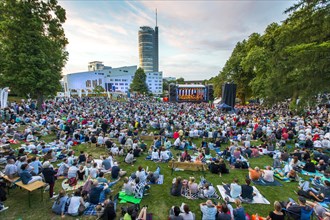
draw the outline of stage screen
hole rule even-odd
[[[177,101],[198,101],[196,102],[205,101],[206,99],[206,91],[207,93],[205,86],[201,85],[185,85],[183,86],[179,85],[177,89]]]

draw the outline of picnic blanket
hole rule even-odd
[[[268,186],[282,186],[282,185],[279,181],[275,180],[273,181],[275,182],[267,182],[261,179],[260,179],[256,181],[254,181],[252,180],[253,183],[257,185]]]
[[[97,214],[97,213],[95,209],[96,205],[90,204],[88,208],[86,208],[83,214],[84,215],[96,216]]]
[[[253,188],[253,192],[257,194],[254,196],[252,201],[248,203],[255,204],[270,204],[270,203],[259,191],[254,185]],[[226,192],[223,186],[221,185],[217,185],[217,187],[224,201],[227,196],[229,198],[229,202],[235,202],[235,199],[226,194]],[[245,202],[244,199],[243,202]]]
[[[315,177],[320,177],[322,181],[326,180],[330,181],[330,178],[325,177],[324,174],[318,171],[315,172],[315,173],[304,171],[306,170],[301,170],[301,174],[308,176],[313,176],[313,177],[317,176]]]
[[[140,203],[142,199],[135,198],[134,195],[126,195],[126,193],[124,192],[120,192],[119,195],[120,202],[118,203],[127,203],[127,202],[135,204],[140,204]]]
[[[68,191],[72,191],[77,189],[82,186],[84,186],[84,183],[86,182],[79,180],[75,186],[69,186],[69,184],[65,183],[69,180],[68,179],[64,179],[62,183],[62,186],[63,190]]]
[[[275,173],[274,172],[274,177],[275,177],[279,179],[284,182],[291,182],[291,181],[288,177],[284,176],[279,175],[281,174]]]
[[[148,182],[148,184],[163,184],[164,180],[164,175],[159,175],[159,177],[157,183],[154,183]]]

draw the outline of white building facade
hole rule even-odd
[[[83,72],[71,73],[63,76],[63,81],[64,91],[67,93],[73,90],[85,90],[93,91],[96,86],[101,86],[107,91],[111,91],[122,92],[127,93],[128,92],[138,66],[126,66],[122,67],[114,68],[108,66],[104,66],[102,62],[95,61],[89,63],[88,68],[89,71]],[[162,94],[163,89],[162,84],[163,75],[162,72],[153,72],[151,73],[146,73],[146,82],[148,86],[150,92],[154,94]]]

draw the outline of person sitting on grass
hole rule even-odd
[[[183,186],[181,177],[180,176],[176,178],[172,184],[171,193],[171,195],[176,196],[181,196],[182,190],[182,186]]]
[[[134,190],[135,186],[134,182],[130,182],[128,178],[129,177],[125,177],[124,179],[123,190],[124,190],[126,195],[132,195],[134,194]]]
[[[67,213],[72,216],[77,216],[82,213],[79,211],[80,207],[80,206],[86,208],[89,206],[89,203],[84,201],[83,197],[81,196],[81,192],[80,190],[76,190],[71,198],[69,198],[68,203],[69,204],[68,208]]]
[[[158,162],[160,159],[159,153],[158,149],[154,149],[151,155],[151,160],[156,161],[154,162]]]
[[[308,172],[314,173],[316,172],[316,168],[314,163],[310,161],[312,160],[309,158],[308,158],[304,167],[303,166],[303,170],[307,171]]]
[[[96,180],[94,180],[91,189],[89,196],[89,202],[92,204],[96,204],[103,203],[105,199],[107,194],[109,194],[110,190],[108,187],[108,184],[103,185],[101,184]]]
[[[156,184],[158,181],[160,173],[160,167],[158,166],[155,172],[149,172],[147,178],[148,181],[153,184]]]
[[[63,219],[65,216],[65,208],[67,203],[68,197],[66,194],[67,193],[63,190],[62,189],[59,193],[59,195],[53,204],[52,208],[52,212],[58,215],[62,215],[61,216]]]
[[[238,198],[242,193],[242,189],[240,185],[238,183],[238,179],[236,178],[235,177],[233,181],[230,185],[228,184],[222,183],[225,190],[226,190],[226,194],[233,198]]]
[[[189,198],[193,199],[197,199],[199,194],[199,190],[198,185],[195,181],[195,178],[194,177],[191,177],[189,178],[188,187],[189,190],[188,193]]]
[[[274,172],[269,165],[268,167],[267,165],[266,170],[261,170],[262,175],[262,179],[266,182],[274,182]]]
[[[133,150],[131,150],[133,149],[129,150],[125,158],[125,162],[128,164],[132,165],[133,167],[133,163],[137,160],[135,159],[134,158]]]
[[[22,164],[21,167],[22,172],[20,173],[20,177],[24,185],[25,184],[30,184],[37,181],[42,181],[42,177],[40,176],[32,176],[30,172],[27,169],[28,166],[30,166],[26,163],[24,164]]]
[[[209,183],[205,183],[202,191],[203,195],[202,193],[202,198],[213,198],[215,196],[216,192],[214,187]]]
[[[216,207],[212,202],[211,200],[207,200],[205,203],[201,203],[200,205],[200,209],[202,213],[202,220],[215,220],[217,211]]]
[[[160,161],[164,162],[168,162],[170,159],[170,151],[166,150],[168,149],[162,148],[161,147],[160,156]]]
[[[170,213],[169,220],[184,220],[182,216],[180,215],[181,211],[180,212],[180,207],[176,206],[175,205],[172,209],[171,207]]]
[[[282,207],[280,203],[277,201],[275,201],[274,204],[274,211],[271,211],[267,217],[266,216],[266,220],[284,220],[285,215],[284,214],[282,211]]]
[[[183,218],[183,220],[194,220],[194,215],[195,217],[194,213],[191,212],[188,205],[184,204],[183,207],[183,211],[185,212],[180,213],[180,217],[181,215]]]
[[[236,207],[233,211],[234,219],[237,220],[244,220],[246,219],[245,215],[245,211],[243,207],[241,205],[241,200],[237,199],[235,199],[235,203]]]
[[[111,175],[112,179],[116,180],[117,179],[125,175],[127,172],[123,170],[119,167],[117,162],[114,162],[114,163],[111,170]]]
[[[68,175],[68,171],[70,166],[69,166],[67,158],[64,158],[63,161],[58,169],[57,174],[57,176],[66,176]]]
[[[232,218],[230,213],[229,215],[229,211],[230,211],[226,203],[222,203],[224,204],[218,204],[217,209],[218,209],[217,218],[215,219],[220,220],[231,220]]]
[[[251,184],[251,180],[247,178],[245,180],[246,184],[241,185],[242,192],[241,193],[241,198],[246,201],[248,202],[252,202],[253,198],[255,194],[253,191],[253,187],[249,185]]]

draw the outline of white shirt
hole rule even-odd
[[[159,160],[159,154],[156,150],[156,152],[152,152],[151,160]]]
[[[72,198],[71,196],[70,203],[70,204],[68,208],[68,214],[73,214],[78,213],[78,211],[80,204],[80,198],[82,197],[77,196],[73,196]]]
[[[175,146],[179,147],[181,143],[181,142],[180,138],[177,138],[174,143],[174,147]]]
[[[169,158],[168,151],[161,151],[160,155],[160,159],[164,160],[168,160]]]
[[[193,220],[194,218],[194,216],[192,212],[190,210],[188,214],[186,213],[180,213],[179,215],[183,217],[183,220]]]

